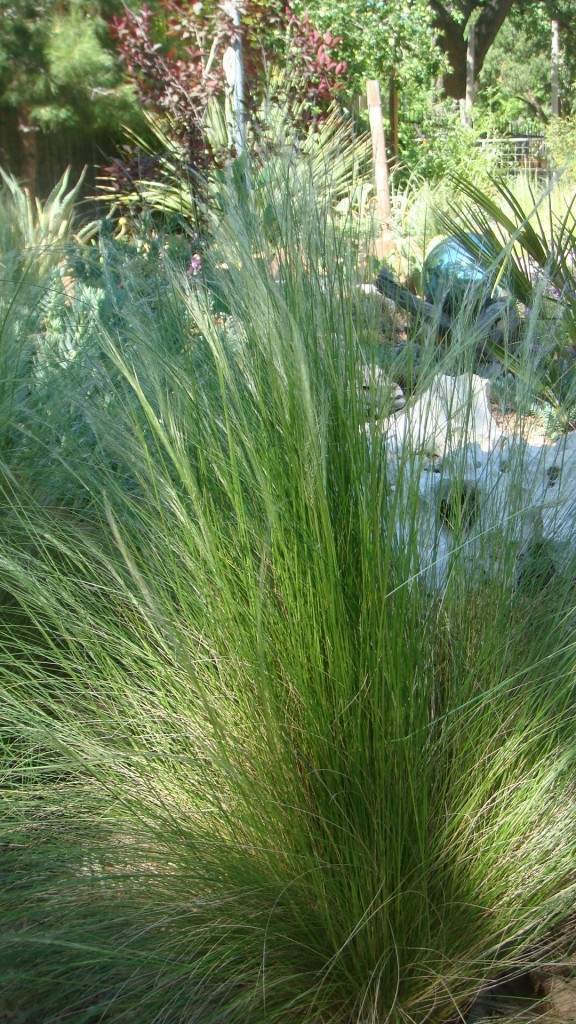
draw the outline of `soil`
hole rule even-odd
[[[512,412],[502,413],[497,405],[493,405],[491,410],[493,418],[501,429],[507,434],[520,434],[529,445],[540,447],[546,444],[554,444],[555,440],[551,439],[542,420],[535,416],[523,416],[520,424],[516,414]]]
[[[556,973],[548,974],[543,971],[523,976],[515,981],[502,984],[494,989],[480,994],[464,1020],[463,1024],[497,1024],[498,1021],[519,1024],[576,1024],[576,979]]]
[[[553,978],[551,985],[551,991],[549,997],[550,1007],[542,1023],[551,1024],[576,1024],[576,979]]]

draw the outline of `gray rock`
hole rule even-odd
[[[440,375],[434,378],[430,386],[418,399],[407,406],[402,415],[390,420],[384,426],[390,447],[401,449],[407,446],[413,451],[441,457],[451,450],[467,443],[477,443],[483,451],[488,450],[500,439],[502,433],[492,416],[489,403],[489,382],[474,374],[451,377]]]

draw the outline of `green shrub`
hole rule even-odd
[[[576,178],[576,116],[557,118],[552,118],[546,129],[546,142],[553,169],[561,174],[565,184],[573,186]]]
[[[435,104],[421,113],[417,121],[402,119],[399,128],[399,149],[400,159],[394,176],[401,188],[414,181],[432,186],[441,185],[448,175],[466,173],[479,182],[487,183],[489,175],[495,171],[498,157],[498,151],[479,147],[480,140],[487,135],[487,120],[479,120],[473,126],[463,123],[461,111],[451,103]]]

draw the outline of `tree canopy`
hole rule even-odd
[[[576,6],[572,0],[294,0],[287,6],[285,0],[246,0],[241,4],[248,92],[257,97],[266,73],[288,63],[296,71],[312,112],[321,110],[336,94],[345,100],[364,93],[367,77],[401,90],[408,108],[427,95],[439,96],[437,84],[441,80],[445,96],[461,99],[465,94],[467,53],[472,25],[474,29],[474,68],[479,106],[513,118],[525,111],[545,121],[550,111],[550,19],[555,18],[561,27],[561,113],[570,112],[576,73]],[[153,104],[191,126],[200,124],[208,98],[226,88],[222,57],[233,36],[229,14],[218,0],[130,0],[129,5],[117,0],[0,0],[0,107],[14,111],[24,158],[23,176],[31,179],[37,133],[63,130],[88,138],[101,131],[136,124],[142,104]]]
[[[549,84],[550,22],[555,17],[560,23],[565,69],[564,80],[568,91],[576,78],[576,6],[572,0],[297,0],[297,10],[308,9],[319,27],[329,28],[343,38],[343,54],[348,62],[355,89],[362,91],[366,77],[387,81],[393,76],[400,86],[413,91],[441,76],[444,93],[454,99],[464,98],[466,90],[466,63],[470,30],[474,25],[474,79],[496,84],[493,72],[482,80],[482,70],[504,26],[510,27],[504,37],[507,46],[498,49],[500,67],[519,33],[524,41],[523,71],[529,77],[535,73],[538,81],[542,81],[545,66]],[[532,70],[529,66],[534,58],[537,66]],[[511,68],[513,62],[506,60],[505,67]]]
[[[21,0],[3,0],[0,8],[2,19],[2,33],[0,37],[0,104],[24,110],[29,125],[50,129],[65,126],[89,133],[105,125],[109,126],[112,120],[125,118],[134,101],[132,90],[123,78],[110,40],[107,20],[119,3],[100,4],[95,0],[43,0],[39,4]]]
[[[394,77],[401,87],[428,84],[446,66],[437,43],[430,0],[377,0],[296,0],[295,6],[298,11],[308,10],[316,25],[323,29],[329,28],[342,39],[342,51],[348,63],[355,91],[363,91],[367,77],[384,81]]]

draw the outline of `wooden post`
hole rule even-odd
[[[376,241],[375,250],[377,256],[382,256],[394,247],[392,231],[392,218],[389,181],[384,128],[383,122],[379,82],[375,80],[368,80],[367,85],[367,99],[372,142],[375,187],[376,201],[376,215],[379,228],[379,235]]]

